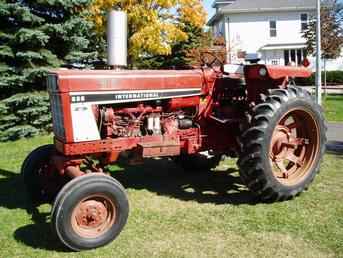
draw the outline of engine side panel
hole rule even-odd
[[[72,125],[73,133],[73,137],[74,142],[93,141],[101,139],[96,120],[92,109],[92,105],[88,103],[72,103],[71,106]]]

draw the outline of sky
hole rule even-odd
[[[208,19],[210,19],[213,15],[215,12],[215,8],[214,10],[211,6],[214,0],[204,0],[204,4],[207,12],[208,12]]]

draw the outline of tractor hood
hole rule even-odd
[[[207,78],[215,76],[215,75],[208,71],[204,73],[202,70],[150,70],[123,70],[119,71],[109,70],[76,70],[58,69],[50,72],[48,78],[48,85],[49,91],[62,93],[71,92],[79,92],[124,91],[138,91],[184,89],[201,90],[208,79],[203,78],[206,76]]]

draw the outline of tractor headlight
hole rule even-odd
[[[261,77],[265,77],[267,74],[267,69],[264,67],[263,67],[259,69],[259,74]]]

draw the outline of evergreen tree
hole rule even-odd
[[[45,89],[45,76],[48,70],[53,67],[58,67],[66,63],[83,63],[96,57],[94,50],[90,50],[90,39],[94,36],[90,33],[92,26],[92,22],[84,17],[89,0],[0,0],[0,98],[8,97],[14,93]]]

